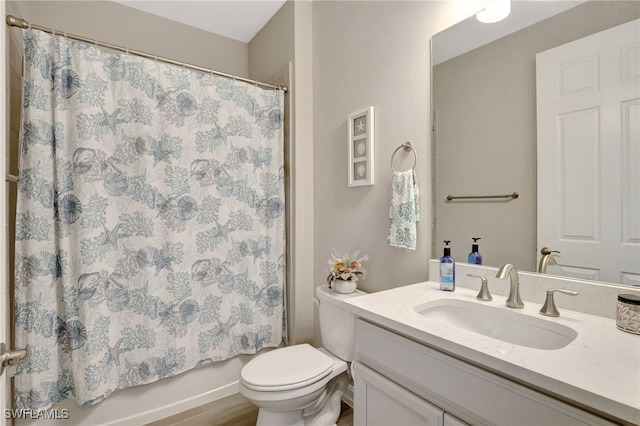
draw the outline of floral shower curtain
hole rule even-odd
[[[45,409],[65,398],[74,398],[78,404],[93,405],[119,389],[152,382],[206,364],[282,343],[284,334],[284,256],[283,93],[138,57],[105,52],[93,46],[35,30],[23,30],[25,69],[16,237],[15,323],[17,345],[29,351],[14,380],[17,408]]]

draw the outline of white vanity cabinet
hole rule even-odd
[[[358,318],[356,325],[356,359],[354,367],[355,396],[354,425],[444,425],[449,426],[493,424],[498,425],[615,425],[605,419],[509,380]]]
[[[354,381],[355,389],[355,398],[354,425],[380,426],[399,425],[419,425],[442,426],[444,421],[444,411],[420,398],[371,369],[358,363]]]
[[[444,426],[468,426],[468,424],[463,422],[455,417],[448,413],[444,413]]]

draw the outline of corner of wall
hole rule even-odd
[[[289,116],[288,151],[290,179],[289,236],[288,242],[291,246],[289,280],[289,343],[294,344],[314,341],[313,296],[314,285],[313,276],[313,239],[313,218],[314,214],[313,195],[313,112],[311,14],[311,1],[296,1],[288,0],[260,32],[249,42],[249,71],[251,78],[267,81],[281,74],[281,70],[287,67],[289,78],[288,106]]]
[[[313,342],[314,338],[314,317],[313,292],[315,288],[314,275],[314,216],[315,212],[314,203],[313,153],[314,143],[313,83],[312,14],[312,3],[308,1],[294,1],[293,5],[294,39],[294,90],[292,94],[293,123],[292,148],[292,169],[294,208],[293,216],[294,232],[294,267],[293,282],[295,290],[293,311],[295,326],[292,343]]]

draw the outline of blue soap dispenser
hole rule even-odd
[[[450,247],[447,247],[451,240],[445,240],[444,243],[445,243],[444,254],[440,259],[440,290],[445,291],[455,291],[455,260],[451,256]]]
[[[472,237],[473,242],[472,246],[472,250],[470,254],[469,252],[468,259],[468,263],[471,264],[475,264],[482,265],[482,256],[480,255],[477,242],[482,237]]]

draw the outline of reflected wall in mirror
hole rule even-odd
[[[472,17],[434,36],[432,42],[433,165],[434,203],[433,254],[442,255],[442,240],[452,240],[452,256],[460,262],[465,262],[472,245],[472,237],[481,237],[479,248],[484,264],[496,266],[511,262],[520,270],[536,272],[542,246],[555,247],[537,241],[538,216],[550,213],[537,210],[536,54],[628,22],[640,18],[640,1],[597,1],[512,1],[512,14],[504,21],[494,24],[482,24]],[[446,200],[447,196],[510,194],[514,192],[520,193],[517,199]],[[512,21],[522,20],[523,16],[530,20],[511,33],[507,30]],[[473,41],[476,46],[451,53],[464,41]],[[499,39],[483,40],[493,30],[504,31]],[[561,274],[557,266],[549,265],[547,273]],[[602,191],[623,191],[619,188],[602,188]],[[542,8],[552,8],[545,18]],[[563,255],[553,253],[561,264]],[[639,239],[628,244],[640,244]],[[640,257],[636,263],[640,270]]]

